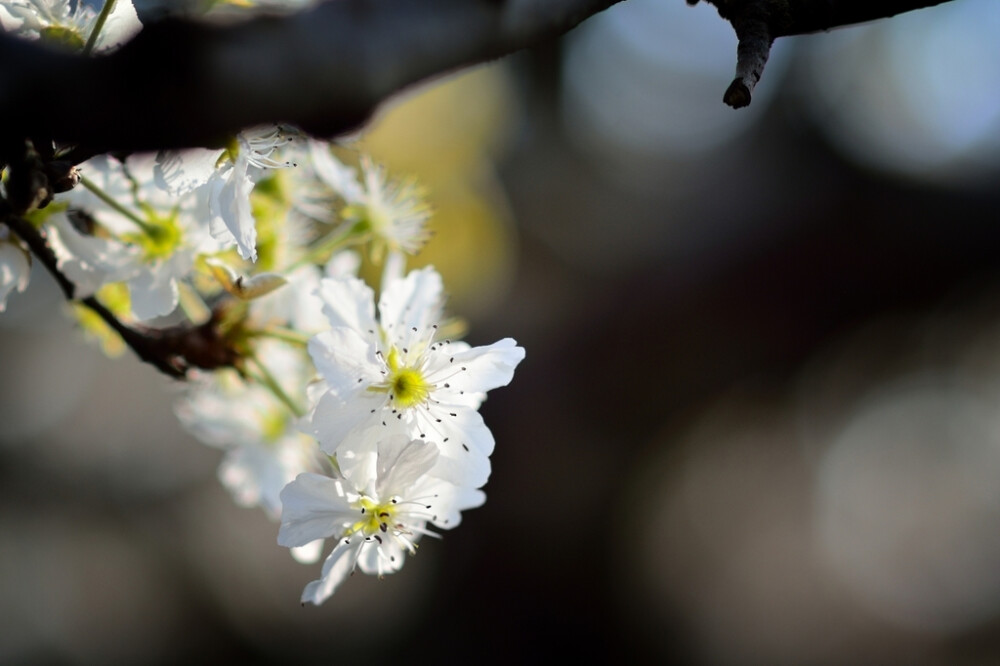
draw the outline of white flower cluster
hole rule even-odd
[[[508,338],[487,347],[471,347],[463,342],[438,339],[442,302],[441,278],[430,267],[384,283],[376,320],[372,289],[356,278],[324,279],[318,292],[331,328],[310,339],[309,352],[321,377],[316,405],[306,422],[322,448],[337,463],[338,471],[329,477],[303,474],[281,492],[283,511],[279,544],[299,548],[319,539],[333,538],[337,541],[323,568],[323,577],[306,588],[302,600],[320,604],[358,564],[364,572],[384,574],[400,569],[406,552],[414,553],[416,539],[428,532],[428,523],[445,530],[459,524],[460,511],[480,505],[485,498],[479,489],[488,479],[494,440],[477,411],[489,390],[508,384],[525,351]]]
[[[354,568],[380,575],[397,571],[423,535],[458,525],[463,510],[482,505],[495,440],[477,411],[490,390],[508,384],[525,351],[508,338],[482,348],[446,338],[443,278],[430,266],[404,274],[405,260],[429,241],[430,208],[415,181],[394,179],[363,154],[352,168],[335,157],[335,146],[307,138],[289,126],[245,129],[224,147],[122,157],[98,156],[77,166],[78,185],[26,216],[54,254],[58,271],[74,285],[76,298],[91,296],[124,325],[212,335],[196,339],[195,350],[211,359],[189,366],[176,411],[183,424],[199,439],[226,452],[218,476],[240,505],[260,507],[280,524],[278,541],[302,561],[316,561],[326,540],[334,543],[318,579],[306,587],[301,600],[321,604]],[[118,0],[110,14],[70,0],[5,0],[0,3],[1,27],[29,39],[56,39],[69,48],[113,49],[141,27],[129,0]],[[26,289],[31,256],[20,239],[0,223],[0,312],[11,292]],[[356,247],[382,268],[377,291],[358,276],[361,259]],[[80,324],[107,340],[116,337],[106,322],[81,309]]]

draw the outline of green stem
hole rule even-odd
[[[307,346],[310,336],[291,329],[280,327],[270,327],[251,332],[251,334],[257,337],[268,337],[295,345],[304,347]]]
[[[295,416],[300,418],[305,415],[305,409],[300,406],[287,394],[264,364],[253,354],[249,354],[246,358],[250,361],[257,370],[257,374],[251,374],[250,376],[268,388],[275,396],[279,400],[284,403]]]
[[[327,458],[331,466],[335,472],[335,477],[344,477],[342,472],[338,461],[335,455],[328,455]]]
[[[106,0],[102,9],[96,20],[93,28],[84,47],[83,52],[84,56],[90,55],[96,43],[97,39],[116,3],[116,0]]]
[[[290,272],[303,265],[308,264],[317,264],[328,260],[333,253],[350,245],[349,241],[355,235],[353,225],[349,225],[348,228],[339,234],[333,234],[313,245],[308,252],[303,255],[288,268],[286,272]]]
[[[145,234],[152,234],[153,230],[149,223],[144,220],[111,197],[92,181],[84,176],[80,176],[80,182],[85,188],[89,190],[102,201],[137,225]]]

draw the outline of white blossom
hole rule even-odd
[[[227,245],[235,244],[241,257],[254,262],[257,258],[257,230],[251,207],[250,196],[255,183],[266,169],[294,166],[293,162],[278,160],[276,156],[278,150],[294,142],[297,133],[287,127],[268,126],[245,130],[239,133],[226,149],[210,149],[198,148],[181,151],[163,151],[158,154],[154,175],[156,184],[167,192],[179,195],[203,188],[209,212],[209,229],[214,238]]]
[[[472,348],[467,343],[436,339],[437,321],[441,318],[443,301],[441,276],[429,266],[385,285],[379,304],[380,320],[375,319],[372,289],[356,278],[323,279],[319,294],[331,327],[310,340],[309,350],[323,383],[308,426],[326,452],[337,455],[342,464],[370,452],[374,442],[395,433],[437,442],[442,451],[436,475],[477,488],[488,479],[490,468],[488,457],[494,446],[494,438],[477,411],[488,390],[508,384],[525,351],[508,337],[489,346]]]
[[[324,538],[334,538],[335,546],[323,565],[321,578],[308,584],[302,593],[302,602],[321,604],[356,567],[368,574],[386,575],[402,568],[406,554],[415,554],[417,542],[422,535],[434,535],[428,524],[444,529],[454,528],[461,520],[460,511],[481,505],[485,498],[481,491],[455,485],[428,475],[436,463],[440,451],[434,443],[396,435],[378,442],[372,464],[347,467],[342,476],[330,477],[314,474],[301,474],[280,493],[283,506],[278,544],[289,547],[302,546]]]
[[[6,0],[0,7],[0,26],[6,31],[26,39],[37,39],[73,50],[81,50],[89,39],[99,13],[92,5],[78,0]],[[94,51],[99,53],[111,50],[125,43],[141,30],[142,26],[131,0],[117,0],[94,44]]]
[[[217,372],[197,376],[185,386],[185,392],[174,407],[182,425],[202,442],[227,451],[219,469],[219,479],[241,506],[259,506],[276,519],[280,514],[279,493],[284,486],[302,472],[322,470],[321,456],[314,440],[297,429],[297,420],[288,407],[263,385],[246,381],[230,372]],[[307,361],[302,355],[279,344],[265,343],[258,348],[258,355],[267,360],[269,370],[288,394],[303,399],[307,373]]]
[[[344,224],[353,229],[363,238],[372,241],[376,250],[414,254],[420,250],[432,236],[426,225],[432,211],[426,200],[426,193],[413,179],[389,180],[385,166],[374,163],[367,155],[360,158],[362,181],[358,180],[355,169],[342,164],[330,151],[329,144],[313,141],[309,145],[309,156],[313,174],[342,204],[339,212]],[[332,202],[320,193],[311,192],[300,205],[301,211],[317,220],[328,220]]]
[[[78,243],[73,247],[79,261],[104,272],[106,282],[124,281],[128,283],[133,314],[140,321],[171,313],[179,301],[179,283],[191,273],[196,255],[216,253],[220,248],[199,223],[197,199],[193,196],[179,197],[165,193],[153,185],[153,160],[149,155],[132,155],[123,163],[106,156],[96,157],[80,166],[80,173],[118,205],[113,205],[82,185],[56,198],[92,216],[112,236],[104,244]],[[60,231],[64,244],[69,237],[63,227]]]

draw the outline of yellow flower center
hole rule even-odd
[[[408,408],[419,405],[426,401],[434,386],[427,382],[418,368],[401,365],[400,355],[395,346],[390,352],[386,360],[389,373],[385,384],[373,388],[379,391],[389,391],[394,404],[399,408]]]
[[[379,532],[386,533],[391,525],[397,508],[394,502],[375,503],[371,498],[363,497],[352,504],[352,508],[359,510],[363,516],[347,530],[346,536],[361,533],[365,538],[375,535]]]
[[[57,25],[50,25],[42,28],[39,33],[40,41],[50,46],[70,51],[81,51],[85,45],[85,40],[78,32],[71,28]]]
[[[174,218],[156,218],[150,215],[148,224],[142,231],[122,235],[126,241],[137,245],[142,248],[145,261],[151,263],[157,260],[169,258],[180,245],[183,239],[183,233]]]

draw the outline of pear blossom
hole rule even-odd
[[[325,142],[310,140],[308,144],[309,163],[312,169],[312,174],[324,185],[345,202],[360,202],[364,197],[364,190],[358,181],[357,170],[344,164],[331,153],[331,145]]]
[[[375,163],[366,155],[361,156],[360,163],[363,180],[359,182],[356,170],[341,163],[331,152],[328,144],[312,141],[309,145],[309,155],[312,172],[318,181],[343,203],[339,216],[348,228],[352,228],[363,238],[372,241],[376,254],[384,251],[416,254],[432,236],[426,225],[432,211],[426,200],[426,192],[412,179],[390,180],[384,166]],[[327,197],[314,193],[300,204],[301,211],[321,221],[327,218],[331,203]]]
[[[279,149],[295,141],[296,131],[286,126],[267,126],[241,131],[226,149],[211,149],[197,148],[180,151],[163,151],[158,154],[154,171],[155,182],[162,190],[179,196],[203,188],[209,212],[209,227],[212,237],[227,245],[235,244],[241,257],[254,262],[257,258],[257,232],[250,201],[250,194],[264,170],[294,166],[294,162],[278,160],[275,156]]]
[[[309,473],[301,474],[281,492],[282,518],[278,536],[279,545],[290,547],[303,546],[325,538],[333,538],[336,544],[322,566],[322,576],[305,587],[300,600],[318,605],[331,596],[342,581],[358,567],[366,574],[386,575],[401,570],[407,553],[415,554],[418,539],[424,535],[436,535],[427,525],[445,529],[454,528],[461,520],[460,511],[480,506],[486,498],[481,491],[455,485],[429,475],[437,462],[439,450],[435,443],[398,435],[379,441],[371,463],[346,467],[342,474],[331,477]]]
[[[364,179],[364,189],[362,197],[356,201],[351,201],[342,213],[345,219],[369,230],[376,241],[384,244],[388,250],[416,254],[430,238],[432,233],[425,227],[432,210],[425,199],[426,193],[413,179],[389,180],[384,166],[374,163],[366,156],[362,156],[361,163]]]
[[[374,442],[396,433],[437,442],[441,452],[435,475],[476,488],[485,483],[490,473],[489,456],[494,447],[494,438],[477,411],[488,390],[508,384],[525,351],[508,337],[488,346],[472,347],[463,342],[435,339],[444,301],[441,276],[429,266],[385,285],[379,303],[379,320],[375,319],[373,290],[355,277],[324,279],[318,292],[331,328],[310,339],[309,352],[321,378],[318,400],[306,426],[327,453],[335,455],[342,464],[371,453]]]
[[[103,243],[76,243],[73,249],[79,261],[104,273],[106,282],[124,281],[128,283],[133,316],[142,321],[172,313],[179,301],[179,283],[191,273],[196,256],[216,253],[221,249],[198,221],[198,200],[194,196],[180,197],[167,194],[153,185],[153,158],[148,155],[131,155],[124,163],[106,156],[95,157],[80,166],[80,172],[101,194],[81,186],[57,196],[56,200],[66,202],[70,208],[84,211],[112,236]],[[66,226],[59,229],[64,241],[70,237]],[[107,199],[118,202],[112,206]]]
[[[69,0],[6,0],[0,7],[0,28],[15,35],[32,40],[37,39],[73,50],[82,50],[95,26],[99,11],[85,2]],[[99,53],[109,51],[125,43],[141,30],[142,26],[131,0],[117,0],[94,43],[94,51]]]
[[[281,515],[279,494],[282,488],[300,473],[322,471],[324,463],[314,440],[297,429],[297,419],[282,402],[263,385],[249,382],[231,372],[217,372],[197,376],[185,386],[185,393],[176,403],[175,410],[184,427],[203,443],[227,451],[218,472],[219,480],[231,493],[238,505],[259,506],[274,519]],[[258,356],[267,359],[269,369],[289,395],[297,397],[304,391],[308,371],[305,356],[278,344],[264,341],[258,350]]]

